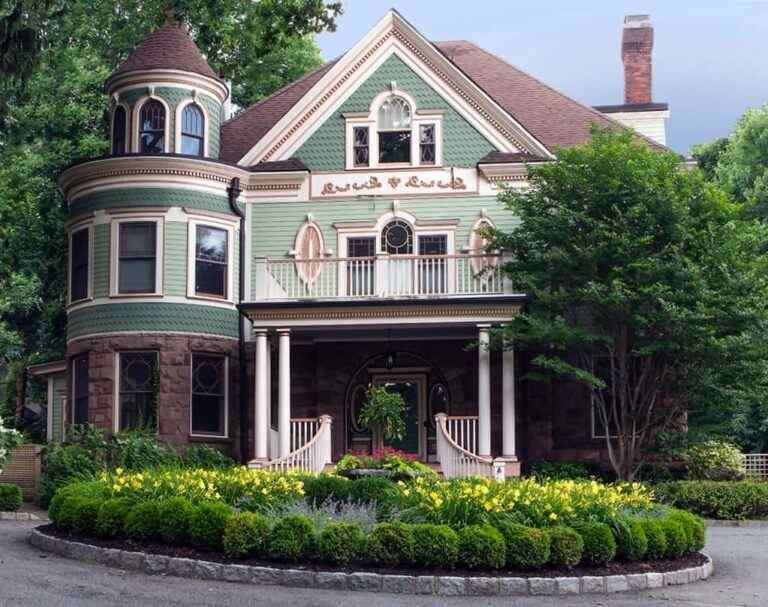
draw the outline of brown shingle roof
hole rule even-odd
[[[207,62],[195,43],[189,35],[185,25],[173,22],[165,25],[149,34],[142,42],[112,74],[109,79],[125,72],[152,69],[172,69],[181,70],[219,79],[217,75]]]
[[[220,159],[237,163],[304,95],[337,61],[333,60],[280,89],[241,112],[223,124],[221,128]]]

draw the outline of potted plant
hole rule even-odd
[[[404,416],[405,410],[405,402],[400,394],[388,391],[386,387],[370,385],[366,394],[366,402],[361,411],[359,417],[360,425],[372,431],[373,441],[373,450],[380,452],[384,450],[384,441],[400,440],[404,437],[406,429]]]

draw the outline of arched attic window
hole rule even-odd
[[[202,110],[196,103],[191,103],[183,109],[181,117],[181,153],[196,156],[204,156],[204,150],[205,117]]]
[[[113,113],[112,136],[112,155],[123,155],[126,151],[126,125],[127,117],[125,108],[122,106],[117,106]]]
[[[158,153],[162,153],[166,150],[164,144],[165,140],[166,111],[162,103],[158,100],[152,99],[145,103],[141,109],[139,130],[140,152],[149,154]]]
[[[411,107],[405,99],[396,95],[392,95],[383,102],[378,110],[377,125],[379,144],[379,163],[411,163]]]

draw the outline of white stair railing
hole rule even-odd
[[[326,465],[331,463],[332,454],[331,445],[331,436],[332,418],[326,414],[315,420],[316,430],[309,440],[287,455],[268,462],[265,467],[272,470],[284,472],[295,471],[314,473],[321,473]],[[295,420],[303,423],[309,420]]]
[[[478,476],[494,478],[498,480],[504,480],[505,474],[505,466],[504,462],[481,456],[471,452],[456,442],[449,432],[448,416],[444,413],[440,413],[435,416],[437,430],[436,437],[437,456],[441,466],[443,476],[448,479]]]
[[[448,433],[451,438],[461,447],[473,454],[477,454],[478,420],[478,416],[447,416],[446,420]]]

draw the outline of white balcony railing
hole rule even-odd
[[[280,259],[265,259],[256,261],[263,266],[263,275],[257,278],[257,297],[269,299],[377,298],[421,296],[434,297],[456,295],[475,295],[498,294],[506,292],[499,254],[465,254],[461,255],[384,255],[373,257],[323,258],[308,260]]]

